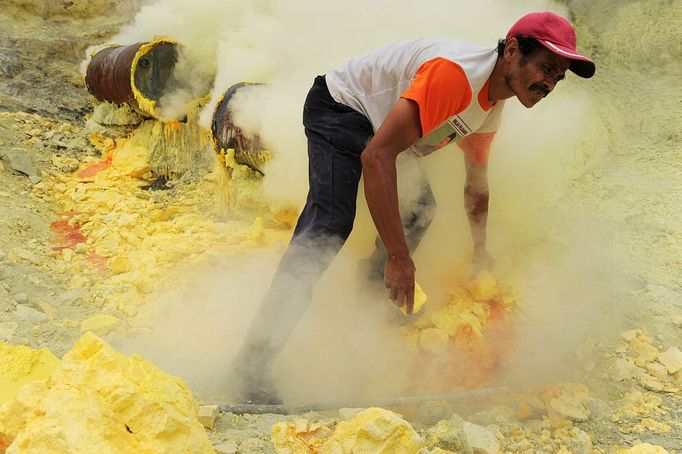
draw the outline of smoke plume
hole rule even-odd
[[[274,0],[270,1],[167,0],[148,3],[114,40],[125,44],[168,35],[182,43],[188,68],[193,70],[189,86],[210,87],[212,99],[201,118],[208,126],[215,102],[231,85],[242,81],[261,82],[269,85],[234,98],[235,120],[245,129],[259,134],[276,156],[265,169],[264,187],[267,195],[302,206],[307,188],[307,153],[301,118],[303,101],[314,77],[344,63],[348,58],[399,39],[442,34],[493,47],[519,17],[530,11],[549,10],[568,15],[564,6],[548,0],[486,0],[475,2],[432,0],[418,4],[405,0],[327,2]],[[556,351],[571,351],[600,322],[589,316],[593,308],[609,314],[609,296],[617,285],[605,278],[596,286],[590,270],[607,268],[612,258],[594,253],[593,243],[600,241],[599,219],[571,219],[569,210],[556,210],[577,172],[575,158],[586,143],[604,132],[593,125],[596,113],[583,87],[587,82],[571,76],[533,110],[525,109],[513,99],[508,101],[501,129],[494,144],[489,167],[491,198],[488,247],[497,260],[498,275],[519,285],[526,319],[516,358],[534,359],[510,365],[510,378],[526,372],[529,362],[555,376],[550,359]],[[351,238],[315,290],[313,304],[277,362],[275,375],[288,401],[305,401],[392,393],[404,380],[391,374],[401,357],[401,344],[394,334],[395,321],[386,315],[387,303],[357,280],[356,261],[371,252],[375,234],[360,187],[358,215]],[[281,251],[268,251],[245,260],[233,258],[211,269],[179,298],[161,297],[151,335],[125,342],[126,348],[138,350],[207,392],[220,394],[230,385],[223,382],[230,359],[267,287]],[[464,175],[461,151],[453,144],[418,162],[405,158],[399,172],[402,200],[416,197],[412,188],[422,172],[428,177],[438,203],[438,213],[415,257],[418,278],[429,295],[439,295],[438,281],[445,272],[471,255],[471,242],[462,200]],[[552,335],[551,327],[561,326],[564,336]]]

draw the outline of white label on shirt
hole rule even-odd
[[[441,148],[451,142],[461,140],[463,137],[472,133],[472,131],[462,119],[459,115],[454,115],[426,135],[415,142],[409,149],[419,156],[423,157]]]

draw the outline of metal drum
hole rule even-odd
[[[161,39],[147,43],[138,43],[126,46],[116,46],[104,48],[93,55],[87,66],[85,81],[88,92],[98,100],[119,104],[126,104],[146,115],[155,116],[155,109],[165,90],[178,58],[177,43],[171,40]]]
[[[233,122],[230,107],[230,102],[238,91],[244,87],[264,85],[260,83],[241,82],[230,87],[220,99],[216,105],[213,115],[211,125],[212,140],[215,152],[220,155],[224,150],[233,149],[235,154],[235,160],[239,163],[247,166],[264,176],[262,168],[270,156],[263,146],[258,135],[248,136]]]

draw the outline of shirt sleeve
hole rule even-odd
[[[458,146],[462,149],[466,156],[470,161],[480,165],[487,164],[491,145],[495,135],[495,131],[489,132],[477,132],[467,136],[458,142]]]
[[[423,63],[418,69],[415,78],[411,84],[400,97],[412,100],[418,104],[422,135],[423,137],[448,118],[463,111],[470,102],[472,97],[472,88],[462,67],[451,60],[439,57]]]
[[[486,119],[480,128],[474,133],[467,136],[458,142],[458,146],[462,149],[467,157],[470,161],[480,165],[486,164],[488,161],[491,145],[497,131],[501,123],[501,117],[504,101],[502,100],[496,103],[489,113]]]

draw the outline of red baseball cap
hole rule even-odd
[[[571,60],[569,69],[578,76],[585,78],[589,78],[593,76],[596,70],[595,63],[590,59],[579,54],[576,49],[576,34],[574,28],[568,20],[552,12],[536,12],[525,15],[514,24],[507,33],[506,39],[518,36],[530,37],[536,39],[551,52]]]

